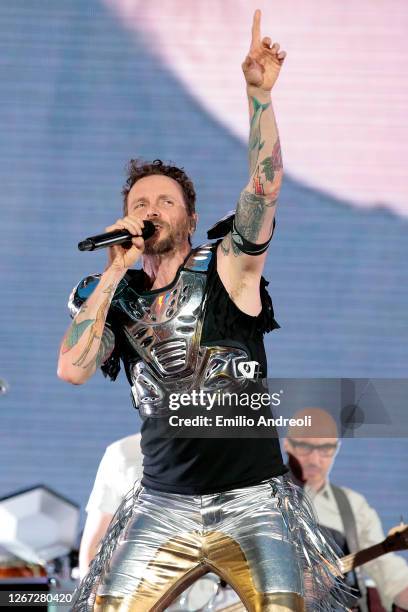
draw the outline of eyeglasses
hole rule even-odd
[[[298,441],[288,438],[288,440],[292,446],[296,449],[297,454],[300,456],[306,456],[311,454],[315,450],[323,457],[332,457],[335,453],[338,448],[339,444],[338,442],[334,443],[329,443],[318,445],[316,445],[301,441]]]

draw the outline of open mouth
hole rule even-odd
[[[158,231],[159,231],[159,230],[164,228],[164,226],[159,224],[154,224],[155,230]]]

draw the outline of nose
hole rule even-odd
[[[309,454],[309,458],[311,458],[318,463],[320,462],[321,456],[318,450],[319,449],[313,448]]]
[[[150,207],[146,215],[146,218],[149,219],[154,218],[158,218],[160,215],[160,213],[158,209],[154,207]]]

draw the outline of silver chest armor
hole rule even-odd
[[[132,399],[141,416],[159,417],[170,413],[168,406],[168,397],[170,393],[190,392],[194,389],[212,392],[222,389],[231,392],[238,392],[250,383],[243,363],[251,359],[244,348],[225,346],[201,346],[200,341],[207,299],[206,290],[207,274],[212,255],[212,244],[205,244],[193,250],[181,269],[175,282],[171,289],[141,295],[124,280],[120,283],[112,301],[112,312],[119,311],[123,333],[134,354],[129,367],[128,374],[131,381]],[[73,318],[99,282],[100,273],[85,278],[71,293],[68,305]]]
[[[130,368],[133,402],[143,416],[158,417],[169,413],[168,402],[168,395],[175,392],[179,393],[194,390],[214,391],[227,388],[231,392],[247,385],[248,381],[238,368],[239,362],[247,362],[249,357],[246,351],[240,348],[217,346],[205,347],[200,345],[201,335],[207,298],[205,291],[208,267],[211,259],[211,244],[193,250],[180,272],[173,288],[143,296],[131,289],[121,293],[115,301],[115,309],[119,308],[126,316],[123,330],[127,340],[139,358]]]

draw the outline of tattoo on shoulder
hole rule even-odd
[[[232,235],[230,231],[224,238],[222,242],[221,243],[221,247],[222,253],[226,256],[228,256],[232,249],[232,253],[236,256],[242,255],[242,251],[239,250],[236,245],[234,241],[233,239],[232,241]]]
[[[230,251],[231,241],[231,235],[229,232],[223,239],[221,243],[221,249],[224,255],[226,256],[228,255]]]

